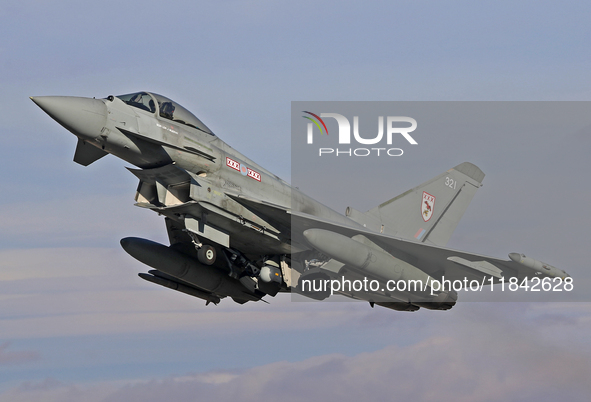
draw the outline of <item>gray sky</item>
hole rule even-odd
[[[121,251],[118,239],[132,235],[167,242],[164,224],[155,214],[132,206],[137,180],[123,168],[125,164],[110,156],[86,168],[72,162],[76,140],[27,99],[33,95],[107,96],[147,89],[170,97],[195,113],[226,142],[280,176],[290,178],[290,104],[294,100],[591,100],[588,2],[422,1],[330,2],[234,1],[200,2],[105,1],[92,3],[25,1],[0,6],[0,90],[0,163],[3,170],[0,236],[0,401],[131,400],[193,399],[196,394],[220,400],[252,400],[279,394],[286,400],[337,400],[382,399],[400,394],[401,399],[430,400],[587,400],[590,391],[587,378],[591,368],[591,309],[589,303],[464,303],[447,312],[400,313],[356,303],[292,303],[280,295],[266,304],[204,306],[201,301],[151,285],[135,276],[146,268]],[[377,194],[379,203],[457,164],[467,153],[488,175],[450,242],[452,247],[504,257],[510,251],[528,252],[584,278],[590,255],[584,244],[589,223],[588,131],[522,137],[507,145],[488,135],[462,144],[462,152],[446,158],[449,148],[423,146],[425,154],[437,155],[435,166],[416,167],[393,179],[391,194]],[[363,210],[375,205],[351,193],[356,208]]]

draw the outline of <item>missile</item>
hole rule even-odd
[[[144,273],[139,273],[138,276],[145,280],[159,285],[165,287],[202,299],[207,301],[207,304],[212,303],[217,304],[220,302],[220,298],[218,296],[178,283],[161,277],[148,274]]]
[[[121,240],[121,245],[126,252],[139,261],[166,274],[195,286],[208,293],[214,293],[255,301],[261,298],[247,292],[246,288],[237,280],[228,276],[227,274],[215,267],[202,264],[197,260],[170,247],[146,239],[129,237]]]
[[[436,283],[440,283],[420,269],[404,261],[397,259],[386,252],[366,245],[353,239],[334,232],[320,229],[308,229],[303,233],[308,242],[316,249],[328,256],[340,262],[355,268],[362,272],[387,280],[400,281],[420,281],[420,285]],[[431,290],[424,286],[426,295],[431,295]],[[422,292],[412,292],[419,295]]]
[[[536,274],[543,274],[550,277],[557,277],[563,279],[570,277],[564,270],[561,270],[551,265],[535,259],[527,257],[523,254],[517,253],[510,253],[509,258],[513,261],[533,270],[536,271]]]

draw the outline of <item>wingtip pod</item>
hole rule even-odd
[[[566,272],[544,262],[528,257],[523,254],[519,253],[509,253],[509,258],[513,261],[522,265],[526,267],[536,271],[536,274],[543,274],[547,276],[560,278],[564,279],[570,277]]]

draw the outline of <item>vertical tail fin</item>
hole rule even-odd
[[[349,209],[348,217],[363,224],[369,223],[370,227],[381,232],[403,238],[440,246],[445,246],[479,187],[485,175],[478,167],[468,162],[465,162],[430,180],[372,209],[365,214]]]

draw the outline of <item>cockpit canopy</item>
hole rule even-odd
[[[158,108],[158,113],[160,117],[191,127],[195,128],[208,134],[213,135],[210,129],[195,116],[185,108],[170,99],[158,94],[142,92],[116,96],[121,100],[130,106],[138,108],[151,113],[156,113]]]

